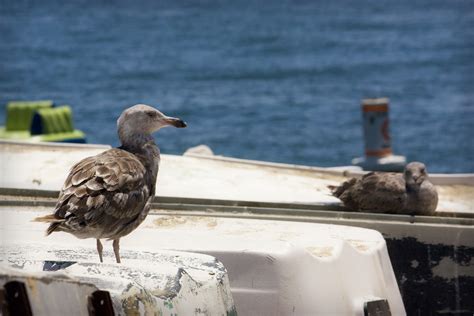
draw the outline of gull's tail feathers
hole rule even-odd
[[[46,231],[46,236],[50,235],[53,232],[63,223],[65,222],[65,219],[59,219],[53,214],[49,214],[49,215],[37,217],[32,221],[37,222],[42,222],[51,223]]]
[[[354,178],[351,179],[342,183],[341,185],[337,186],[332,185],[328,185],[327,188],[331,191],[332,195],[339,198],[344,192],[353,186],[354,186],[357,180]]]

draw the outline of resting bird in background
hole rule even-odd
[[[160,159],[160,152],[151,134],[163,127],[171,125],[180,128],[186,127],[186,123],[179,119],[166,116],[151,106],[139,104],[127,109],[122,113],[117,122],[121,146],[82,160],[73,166],[62,188],[53,214],[38,218],[35,220],[51,223],[46,233],[48,235],[56,231],[61,231],[69,233],[79,238],[96,238],[99,257],[103,263],[101,239],[105,238],[113,241],[113,248],[117,263],[120,263],[119,242],[120,238],[128,234],[138,227],[146,217],[150,209],[155,192],[155,188]]]
[[[393,173],[371,172],[359,179],[353,178],[343,183],[339,186],[328,186],[334,196],[340,199],[347,208],[354,210],[365,210],[377,212],[425,215],[429,215],[434,213],[436,209],[438,201],[438,195],[435,187],[429,180],[425,165],[419,162],[411,162],[406,166],[403,174]]]

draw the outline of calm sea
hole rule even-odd
[[[262,0],[202,1],[159,0],[155,1],[0,1],[0,122],[4,121],[4,103],[16,99],[50,99],[73,106],[76,127],[87,132],[89,142],[117,145],[115,120],[125,107],[138,103],[152,104],[167,114],[183,118],[190,125],[186,130],[166,129],[155,136],[163,152],[179,154],[191,146],[207,143],[217,154],[252,159],[321,166],[346,165],[363,151],[360,100],[367,97],[389,97],[391,101],[391,131],[395,153],[406,155],[408,159],[424,161],[431,172],[474,172],[474,2],[470,0],[380,1],[357,0],[317,1]]]

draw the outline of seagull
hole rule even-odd
[[[403,174],[395,173],[371,172],[359,179],[353,178],[344,182],[339,186],[328,186],[334,196],[340,199],[347,208],[354,210],[365,210],[386,213],[414,214],[419,215],[431,215],[435,212],[438,202],[438,195],[435,186],[429,181],[427,171],[425,165],[420,162],[411,162],[405,168]]]
[[[73,166],[62,188],[53,214],[36,218],[36,221],[46,222],[50,223],[45,235],[60,231],[69,233],[79,238],[95,238],[100,261],[103,262],[101,239],[113,240],[113,248],[117,264],[121,262],[119,250],[119,242],[120,238],[129,234],[141,224],[149,212],[154,195],[160,160],[160,151],[151,134],[166,126],[173,126],[179,128],[183,128],[187,126],[183,120],[165,115],[153,107],[142,104],[137,104],[123,111],[117,122],[118,130],[121,146],[81,160]]]

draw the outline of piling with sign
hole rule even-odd
[[[353,159],[352,163],[363,168],[364,170],[387,171],[402,171],[407,161],[404,156],[393,155],[391,145],[391,139],[389,129],[389,98],[377,98],[375,99],[366,99],[362,100],[363,125],[365,150],[365,156]]]

